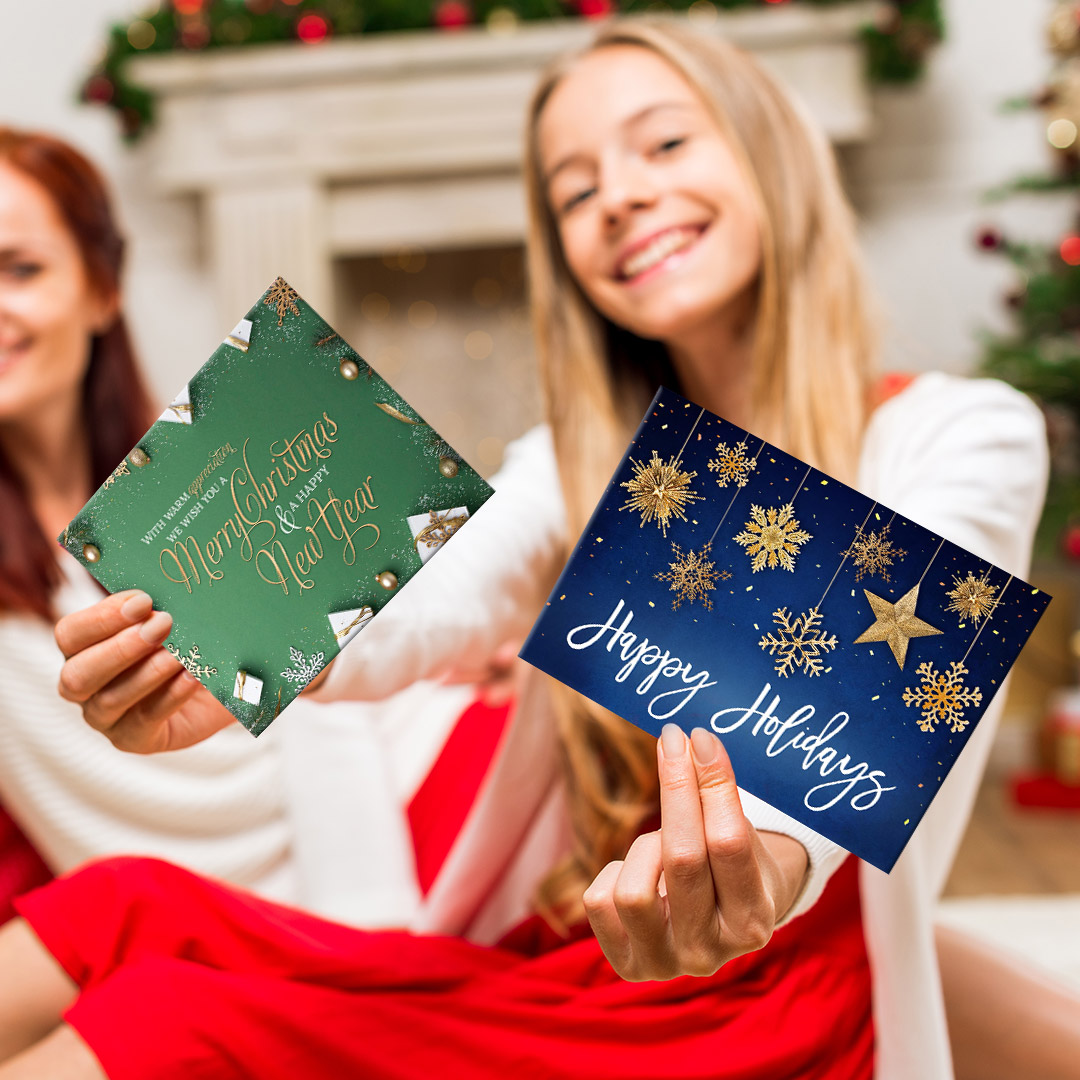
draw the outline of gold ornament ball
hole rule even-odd
[[[100,558],[101,552],[95,545],[87,543],[83,545],[83,555],[87,562],[96,563]]]
[[[149,455],[141,447],[137,447],[129,454],[129,459],[133,465],[140,467],[144,466],[149,463],[150,459]]]
[[[398,581],[397,576],[391,571],[384,571],[376,575],[376,579],[383,588],[388,590],[392,590],[397,587]]]
[[[458,464],[453,458],[446,456],[441,456],[439,462],[439,470],[442,475],[447,478],[452,478],[456,476],[458,472]]]
[[[347,358],[343,358],[340,363],[339,368],[342,375],[346,380],[354,380],[358,378],[360,371],[358,364],[354,360]]]

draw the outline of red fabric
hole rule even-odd
[[[460,716],[434,764],[408,806],[408,818],[413,838],[416,873],[421,891],[426,895],[465,820],[503,734],[511,703],[491,708],[478,698]]]
[[[0,926],[15,916],[14,898],[49,881],[52,877],[51,872],[28,840],[7,812],[0,805]]]
[[[505,947],[480,947],[458,938],[357,930],[316,918],[153,859],[104,860],[21,898],[17,907],[83,992],[64,1017],[90,1046],[111,1080],[296,1080],[338,1080],[342,1077],[419,1080],[431,1077],[586,1077],[590,1080],[683,1077],[741,1080],[870,1080],[873,1056],[869,975],[858,916],[857,863],[846,861],[813,910],[777,932],[765,950],[732,961],[712,977],[629,984],[614,974],[591,935],[530,958]]]
[[[629,984],[615,975],[585,923],[565,942],[535,916],[514,928],[494,947],[477,946],[460,938],[358,930],[311,916],[154,859],[113,859],[99,862],[21,898],[16,907],[83,991],[65,1016],[96,1054],[111,1080],[340,1079],[427,1080],[431,1074],[455,1077],[587,1078],[591,1080],[675,1077],[745,1080],[871,1080],[874,1065],[870,973],[861,927],[856,861],[849,857],[812,910],[776,932],[766,949],[731,961],[712,977]],[[410,816],[419,824],[426,800],[450,793],[454,820],[463,822],[484,770],[466,768],[467,732],[493,753],[508,712],[472,706],[462,717]],[[448,844],[437,830],[427,839],[417,835],[425,877],[436,873]]]

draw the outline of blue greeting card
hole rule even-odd
[[[1051,599],[1048,594],[667,389],[661,387],[520,653],[522,658],[655,736],[666,722],[710,728],[723,740],[740,786],[887,872],[891,869]]]

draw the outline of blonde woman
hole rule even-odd
[[[453,1076],[820,1078],[945,1080],[952,1074],[930,914],[970,808],[1002,701],[999,694],[892,875],[882,875],[738,788],[716,736],[666,727],[659,742],[529,668],[508,707],[468,710],[448,732],[420,718],[386,733],[387,769],[405,780],[419,900],[397,931],[365,932],[312,917],[150,859],[101,862],[26,897],[0,948],[0,1076],[223,1077]],[[495,495],[471,522],[469,543],[452,544],[427,568],[423,590],[404,592],[307,692],[317,701],[389,698],[417,679],[507,671],[514,641],[527,629],[660,381],[1017,574],[1025,574],[1046,478],[1045,437],[1039,410],[1005,384],[928,374],[907,382],[882,404],[873,326],[857,257],[854,226],[826,141],[746,53],[663,20],[611,23],[584,53],[563,59],[545,75],[530,107],[526,158],[533,298],[548,423],[514,445]],[[220,704],[195,684],[165,700],[116,596],[57,624],[68,684],[82,687],[85,718],[129,750],[169,750],[197,742],[230,721]],[[1075,1053],[1050,1051],[1002,1075],[1068,1076]],[[123,679],[124,700],[97,689]]]

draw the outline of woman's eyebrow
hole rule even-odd
[[[655,112],[666,109],[691,110],[695,107],[688,102],[674,100],[659,102],[646,106],[622,120],[619,126],[625,129],[631,127]],[[544,183],[547,187],[557,173],[585,156],[584,152],[576,151],[561,159],[544,177]]]

